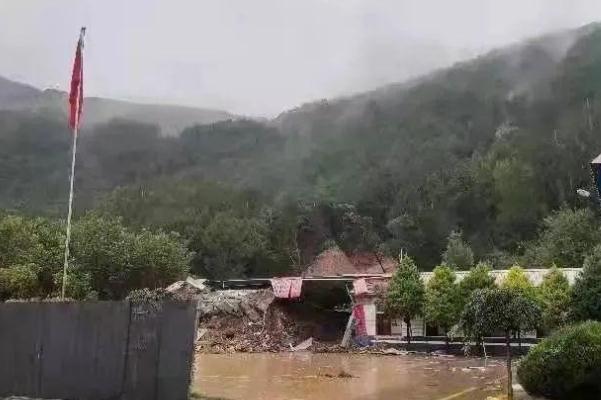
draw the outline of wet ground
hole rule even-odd
[[[500,360],[485,360],[480,359],[408,356],[380,356],[364,354],[320,354],[302,353],[250,354],[239,353],[235,354],[199,354],[192,389],[209,397],[216,397],[231,400],[435,400],[482,400],[500,393],[500,380],[504,375],[504,366]],[[337,377],[341,374],[348,373],[354,377]]]

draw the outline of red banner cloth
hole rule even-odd
[[[71,129],[75,131],[79,126],[79,122],[83,107],[83,39],[85,31],[85,27],[81,32],[77,45],[71,80],[71,85],[69,99],[70,110],[69,115],[69,125]]]

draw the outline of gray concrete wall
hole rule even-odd
[[[120,399],[127,400],[163,400],[186,400],[187,396],[192,362],[196,312],[194,303],[163,302],[159,308],[136,305],[124,302],[43,303],[39,302],[7,303],[0,304],[0,396],[17,395],[45,398],[96,400]]]

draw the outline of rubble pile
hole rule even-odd
[[[299,342],[297,326],[283,306],[274,301],[274,297],[272,291],[268,289],[258,290],[233,290],[204,293],[199,298],[199,333],[197,343],[197,351],[214,353],[235,352],[273,352],[286,351]]]
[[[214,291],[206,291],[199,294],[198,298],[199,302],[198,307],[200,322],[217,317],[227,317],[246,318],[253,322],[257,322],[263,319],[274,300],[274,296],[271,290],[267,289],[260,289],[256,290],[236,290]]]
[[[175,283],[166,289],[176,298],[197,302],[198,318],[198,330],[196,348],[198,352],[212,353],[304,351],[325,352],[342,350],[338,345],[347,316],[332,315],[322,310],[317,310],[300,302],[280,301],[275,298],[272,289],[214,290],[204,285],[204,281],[190,279]]]

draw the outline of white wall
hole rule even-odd
[[[367,336],[376,336],[376,304],[364,304],[363,307],[365,317],[366,331]]]
[[[425,323],[422,317],[416,317],[411,320],[411,327],[413,336],[421,336],[425,335]],[[403,322],[402,318],[397,318],[399,319],[394,319],[391,323],[391,335],[399,335],[406,336],[407,328],[405,322]]]

